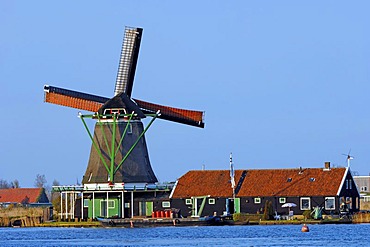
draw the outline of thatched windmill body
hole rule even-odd
[[[44,86],[46,102],[92,112],[94,114],[86,115],[80,114],[83,123],[92,141],[92,145],[88,165],[83,180],[83,184],[90,184],[108,183],[112,185],[116,183],[156,183],[157,179],[151,166],[145,139],[145,133],[156,118],[163,119],[197,127],[204,127],[203,117],[204,113],[200,111],[187,110],[155,104],[136,99],[131,97],[143,29],[126,27],[115,87],[114,97],[110,98],[98,96],[51,86]],[[97,122],[92,135],[85,121],[86,118],[94,118]],[[145,128],[141,120],[147,117],[153,118]]]

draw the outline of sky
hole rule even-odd
[[[39,1],[1,0],[0,5],[0,108],[2,113],[0,117],[0,178],[9,181],[18,180],[21,187],[33,187],[37,174],[44,174],[49,184],[56,180],[67,186],[82,180],[88,161],[91,142],[75,109],[44,103],[43,86],[46,84],[107,97],[113,96],[122,40],[125,26],[144,28],[132,97],[146,101],[175,107],[205,111],[205,129],[157,119],[146,134],[152,167],[160,182],[174,181],[191,169],[229,169],[229,154],[232,152],[235,169],[259,169],[323,167],[328,160],[332,166],[346,166],[346,154],[351,150],[351,170],[357,175],[368,175],[370,171],[370,82],[370,62],[369,1],[236,1],[207,0],[168,1]]]

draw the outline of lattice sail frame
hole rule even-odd
[[[44,101],[50,103],[69,107],[77,109],[84,110],[92,112],[97,112],[103,104],[109,100],[109,98],[79,92],[61,88],[45,85],[44,90],[45,94]],[[155,114],[158,110],[162,113],[158,118],[176,122],[189,125],[204,128],[204,121],[203,123],[204,116],[204,112],[200,111],[182,109],[151,103],[136,99],[132,99],[140,108],[144,113],[151,114]]]

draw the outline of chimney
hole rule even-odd
[[[331,169],[330,164],[330,162],[325,162],[324,169],[324,170],[329,171]]]

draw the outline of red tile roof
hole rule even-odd
[[[42,188],[13,188],[11,189],[0,189],[0,203],[37,203],[39,198],[42,193],[44,193],[44,189]]]
[[[306,168],[304,169],[277,169],[255,170],[245,170],[247,174],[237,195],[239,197],[278,196],[333,196],[337,195],[343,179],[347,173],[347,168],[332,168],[328,171],[321,168]],[[180,177],[173,193],[172,198],[188,198],[192,196],[202,196],[209,195],[213,197],[232,197],[232,190],[230,180],[230,170],[200,170],[196,171],[190,171]],[[243,170],[235,170],[235,183],[237,185]]]

